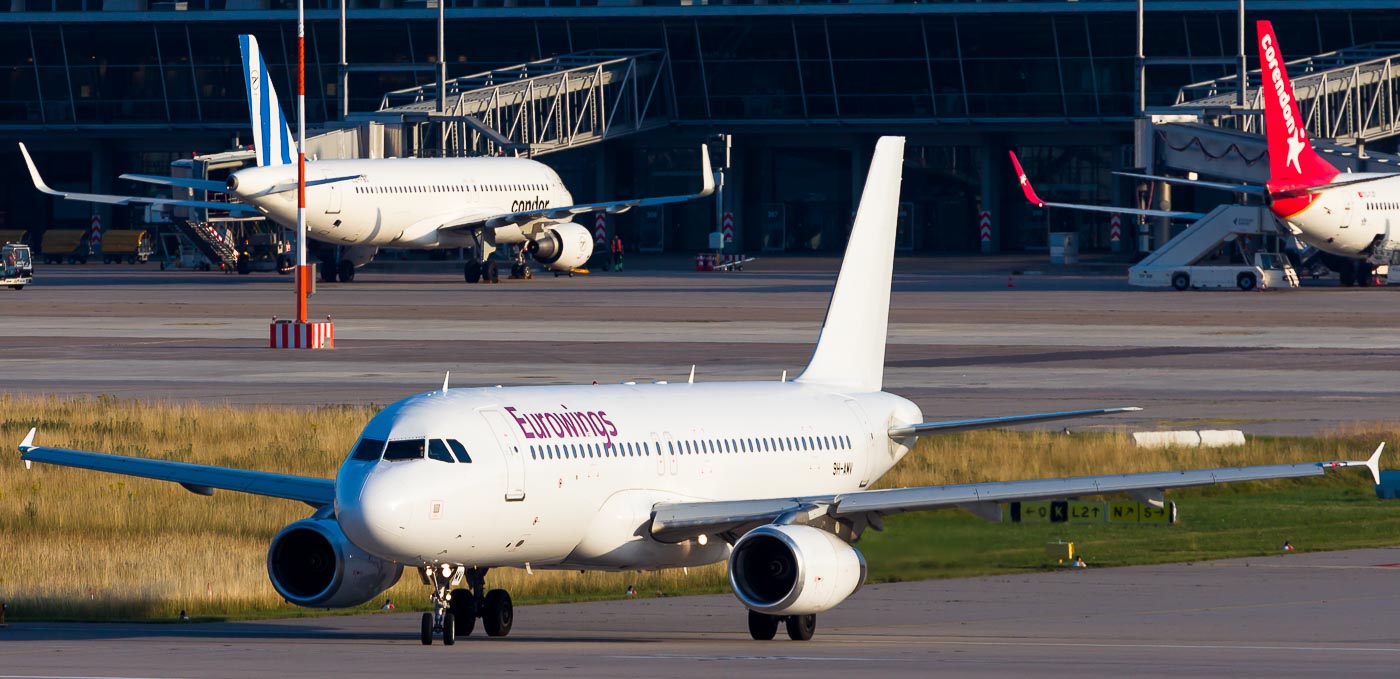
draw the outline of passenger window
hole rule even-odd
[[[451,450],[455,455],[458,461],[462,463],[471,463],[472,461],[463,444],[456,440],[447,440],[447,443]]]
[[[449,450],[447,446],[441,439],[433,439],[429,441],[428,458],[436,460],[451,463],[456,462]]]
[[[352,459],[364,461],[378,461],[385,447],[385,441],[365,438],[361,440],[355,448],[352,454]]]
[[[382,459],[386,461],[421,459],[424,457],[424,440],[420,439],[389,441]]]

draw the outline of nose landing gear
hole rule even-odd
[[[486,591],[485,578],[489,568],[455,566],[425,566],[419,572],[424,583],[433,587],[432,601],[434,612],[423,614],[421,640],[423,645],[431,645],[434,636],[440,634],[444,645],[454,645],[457,634],[471,636],[477,619],[481,619],[484,630],[491,637],[503,637],[509,634],[513,626],[513,605],[508,591],[501,589]],[[465,578],[467,587],[457,588]]]

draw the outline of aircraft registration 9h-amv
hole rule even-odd
[[[930,422],[913,402],[882,390],[882,384],[904,138],[879,140],[844,259],[814,353],[796,380],[448,389],[414,395],[383,409],[369,422],[333,480],[120,456],[37,446],[33,430],[19,447],[25,460],[173,481],[203,495],[222,489],[300,501],[317,508],[312,516],[285,527],[271,542],[266,565],[273,587],[292,604],[322,608],[354,606],[375,598],[410,568],[432,592],[433,611],[421,617],[421,643],[451,643],[481,622],[488,636],[505,636],[513,628],[513,606],[506,590],[486,588],[487,573],[494,568],[634,570],[692,567],[726,561],[733,592],[748,611],[748,630],[754,639],[772,639],[782,624],[792,639],[811,639],[818,615],[856,593],[866,578],[866,560],[852,543],[891,514],[956,506],[995,520],[1002,502],[1124,493],[1158,503],[1164,489],[1239,481],[1320,475],[1327,469],[1364,464],[1376,475],[1379,453],[1365,460],[870,490],[870,486],[912,449],[918,436],[1138,410],[1113,408]]]

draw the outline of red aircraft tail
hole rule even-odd
[[[1258,41],[1262,74],[1263,97],[1265,105],[1265,124],[1270,160],[1270,190],[1282,190],[1326,184],[1340,172],[1313,150],[1300,113],[1271,22],[1262,20],[1257,22]]]

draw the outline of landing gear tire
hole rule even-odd
[[[796,641],[806,641],[811,639],[814,635],[816,628],[816,614],[808,615],[788,616],[786,619],[786,628],[789,638]]]
[[[329,266],[327,262],[322,262],[322,266],[319,266],[321,282],[330,283],[336,282],[337,274],[335,268],[331,266]]]
[[[431,645],[433,640],[434,626],[433,614],[429,613],[422,614],[421,629],[421,641],[422,645]]]
[[[1174,273],[1171,279],[1171,284],[1174,289],[1180,291],[1184,291],[1190,289],[1190,276],[1183,272]]]
[[[1357,273],[1355,265],[1351,262],[1347,262],[1346,265],[1342,266],[1338,272],[1340,285],[1344,287],[1354,287],[1357,283]]]
[[[780,620],[779,616],[773,616],[750,610],[748,614],[748,626],[751,636],[754,640],[767,641],[775,638]]]
[[[474,631],[477,615],[476,605],[472,592],[468,589],[458,589],[451,592],[450,611],[455,618],[458,626],[457,632],[464,637],[470,636]]]
[[[1257,279],[1255,274],[1246,272],[1247,273],[1242,273],[1237,276],[1237,287],[1242,291],[1251,291],[1255,289],[1257,285]]]
[[[498,284],[500,280],[498,266],[496,262],[493,261],[485,263],[483,275],[484,280],[492,284]]]
[[[348,260],[341,260],[338,265],[337,270],[338,278],[341,283],[349,283],[354,280],[355,272],[355,268],[352,262]]]
[[[464,278],[466,283],[471,284],[475,284],[480,282],[482,275],[482,270],[481,263],[475,260],[466,262],[464,269]]]
[[[509,634],[513,625],[513,607],[511,599],[507,591],[500,589],[487,592],[481,611],[483,626],[488,636],[493,637],[503,637]]]
[[[441,630],[442,640],[444,645],[449,646],[454,645],[456,640],[455,619],[455,615],[451,612],[447,612],[442,616]]]

